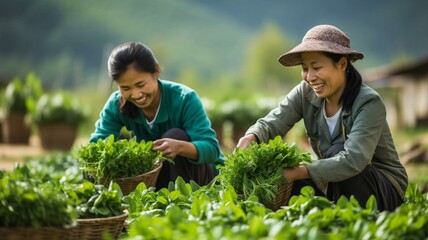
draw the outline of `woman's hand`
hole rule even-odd
[[[287,182],[292,182],[296,180],[299,180],[306,179],[310,178],[310,175],[306,167],[307,166],[301,165],[295,168],[285,168],[283,171],[283,175]]]
[[[249,134],[240,138],[236,147],[237,148],[245,149],[246,148],[250,145],[251,145],[252,142],[256,142],[258,140],[256,136],[253,134]]]
[[[161,151],[165,157],[172,159],[175,159],[178,155],[194,160],[198,159],[198,153],[196,147],[190,142],[183,141],[169,138],[164,138],[153,141],[153,145],[152,150],[155,151]]]
[[[153,146],[152,150],[157,151],[161,151],[163,154],[163,156],[173,159],[180,153],[180,141],[174,139],[166,138],[161,138],[163,139],[159,139],[153,142]]]

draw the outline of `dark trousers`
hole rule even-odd
[[[388,211],[392,211],[397,207],[403,203],[403,199],[400,196],[397,191],[384,175],[375,167],[369,164],[360,174],[340,182],[332,182],[328,183],[327,194],[325,194],[319,190],[315,183],[311,179],[297,181],[293,182],[292,195],[300,194],[300,189],[303,187],[308,185],[314,187],[316,196],[324,196],[335,203],[343,195],[349,199],[352,194],[358,201],[360,206],[364,207],[367,201],[372,194],[377,200],[378,209],[381,211],[387,210]]]
[[[198,185],[202,186],[208,184],[214,177],[216,175],[213,166],[210,164],[197,164],[193,161],[184,157],[180,156],[176,156],[173,164],[166,161],[163,162],[163,165],[158,177],[156,185],[156,189],[158,190],[162,188],[167,187],[170,181],[175,181],[178,176],[181,176],[185,182],[189,182],[191,180],[195,181]],[[170,138],[190,142],[190,138],[184,130],[175,128],[166,132],[161,138]]]

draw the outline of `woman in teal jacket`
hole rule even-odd
[[[406,171],[400,162],[386,119],[386,110],[381,98],[374,90],[363,84],[361,76],[353,66],[351,62],[362,59],[365,55],[350,48],[350,39],[339,29],[330,25],[319,25],[309,30],[300,44],[279,58],[279,62],[285,66],[301,65],[302,69],[301,73],[303,81],[290,92],[279,105],[266,116],[255,123],[238,142],[237,147],[244,148],[253,142],[266,142],[278,135],[285,136],[295,123],[303,119],[307,134],[312,148],[319,159],[309,164],[290,169],[284,169],[283,174],[286,179],[293,182],[292,194],[298,194],[302,186],[309,185],[314,187],[318,195],[324,195],[334,202],[342,195],[349,197],[353,195],[363,206],[371,195],[375,196],[380,210],[392,210],[402,203],[408,182]]]
[[[224,163],[224,157],[214,131],[211,127],[201,102],[195,91],[181,84],[159,79],[160,73],[159,65],[152,51],[142,43],[132,42],[119,45],[112,52],[108,60],[108,69],[110,77],[118,84],[118,90],[112,93],[101,112],[100,117],[96,124],[96,128],[89,141],[94,142],[100,139],[104,139],[113,134],[117,140],[123,127],[127,128],[137,140],[153,141],[153,151],[163,151],[163,155],[174,160],[174,164],[164,163],[156,185],[157,189],[167,186],[169,182],[180,176],[186,181],[194,180],[200,185],[208,184],[216,174],[215,165]]]

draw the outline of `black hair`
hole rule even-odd
[[[109,75],[112,80],[117,81],[123,73],[127,71],[131,67],[138,71],[149,73],[153,74],[159,71],[158,63],[151,49],[142,43],[138,42],[128,42],[120,45],[113,49],[109,57],[108,62],[108,71]],[[139,109],[138,107],[122,98],[121,99],[120,110],[124,115],[133,118],[137,118]]]
[[[347,58],[347,62],[348,60],[346,71],[346,83],[344,91],[340,99],[338,100],[342,102],[342,108],[345,110],[350,110],[358,94],[362,84],[362,78],[360,74],[357,70],[352,64],[348,57]],[[347,57],[344,55],[326,52],[322,53],[336,63],[343,57]]]
[[[109,57],[108,62],[108,71],[111,78],[116,81],[127,69],[131,66],[137,70],[148,73],[154,73],[158,71],[158,63],[151,49],[142,43],[138,42],[127,42],[129,43],[124,43],[114,48]]]

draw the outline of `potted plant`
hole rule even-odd
[[[68,195],[77,211],[77,226],[74,228],[70,239],[74,240],[89,239],[105,239],[106,235],[113,239],[118,239],[120,234],[121,233],[128,215],[126,211],[127,205],[122,202],[123,194],[118,184],[111,181],[108,187],[101,185],[95,184],[89,181],[85,180],[78,184],[69,184],[64,187],[64,191]]]
[[[41,145],[45,149],[66,151],[70,150],[74,143],[76,137],[79,124],[86,120],[88,116],[87,111],[82,107],[77,99],[72,96],[70,92],[64,91],[59,91],[52,93],[45,93],[36,101],[27,100],[27,104],[30,114],[30,120],[38,129]]]
[[[18,78],[15,78],[7,85],[4,100],[5,115],[2,126],[3,142],[11,144],[28,144],[31,133],[29,123],[25,121],[28,111],[26,104],[27,100],[32,99],[30,100],[36,101],[42,93],[42,88],[40,79],[33,73],[29,73],[26,77],[25,83]]]
[[[0,239],[15,239],[19,240],[42,239],[69,239],[70,234],[74,229],[77,212],[66,195],[61,191],[59,186],[49,181],[43,181],[39,179],[32,178],[28,167],[24,166],[15,169],[11,172],[6,172],[0,176]]]
[[[168,160],[162,156],[162,152],[156,151],[152,151],[153,142],[149,141],[144,141],[138,142],[135,138],[127,139],[115,140],[113,134],[105,139],[100,139],[96,142],[89,143],[76,149],[76,157],[79,161],[79,165],[85,176],[91,179],[96,183],[106,185],[113,180],[119,184],[124,195],[129,195],[141,181],[150,187],[155,186],[156,181],[162,165],[162,161]]]

